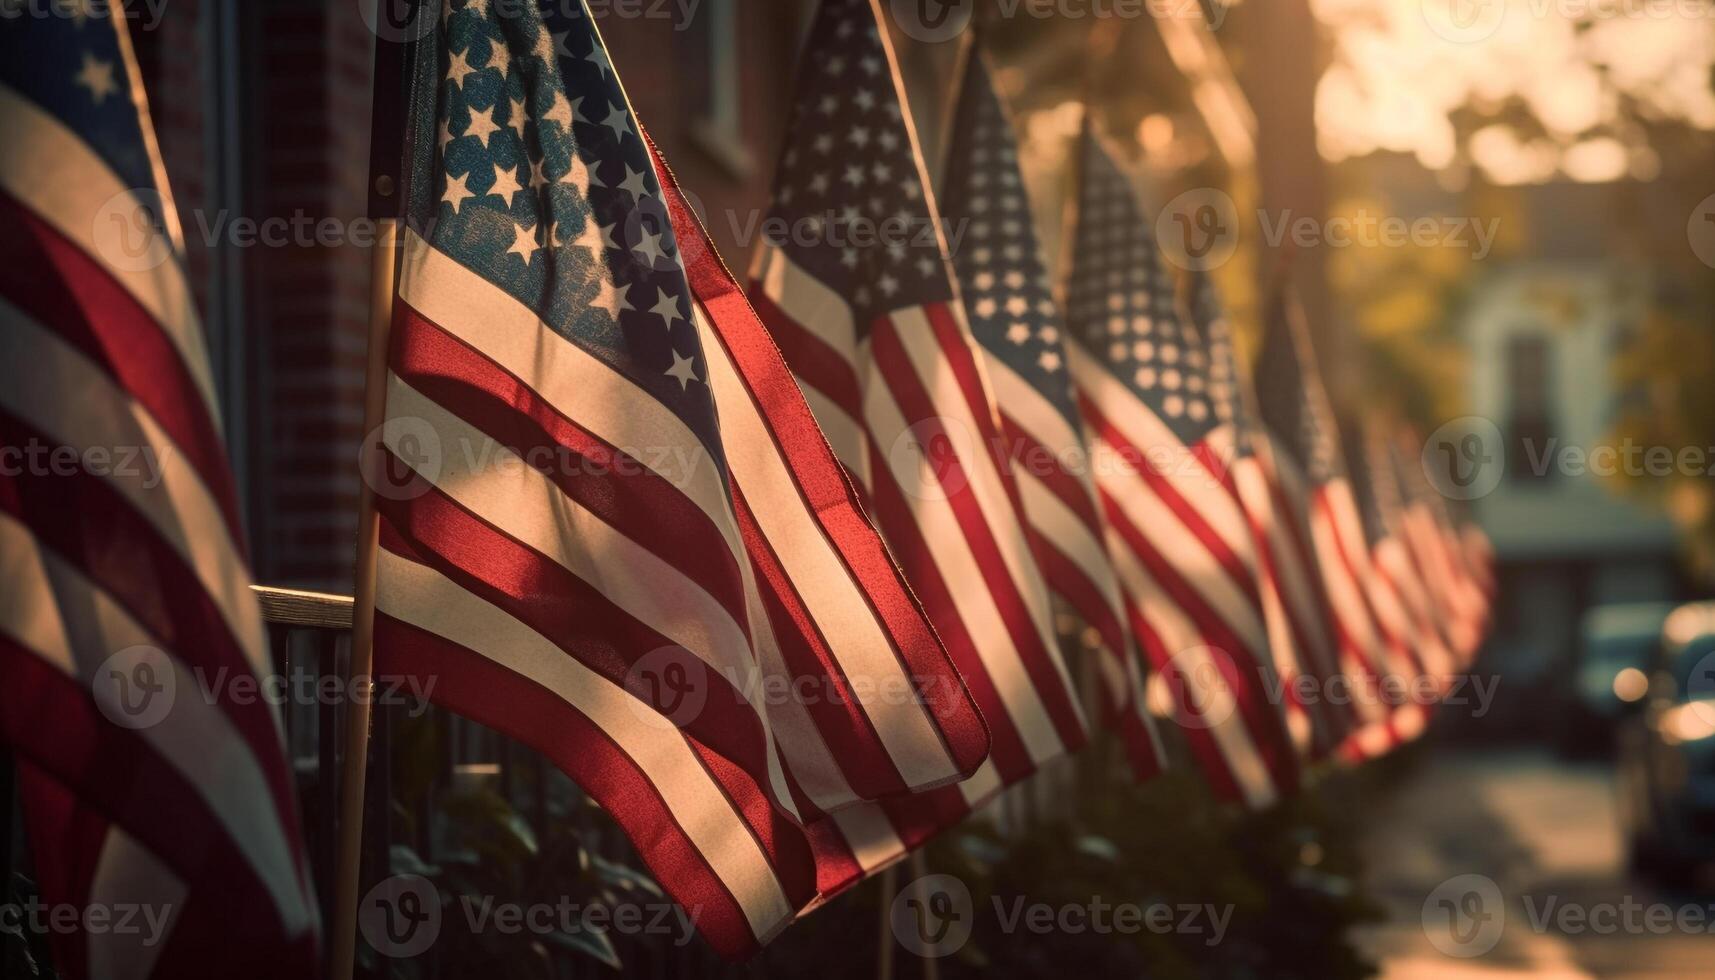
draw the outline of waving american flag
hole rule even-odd
[[[1352,688],[1354,727],[1344,752],[1368,758],[1382,753],[1422,727],[1414,705],[1385,703],[1382,679],[1411,680],[1422,672],[1414,651],[1417,633],[1397,592],[1375,572],[1363,517],[1347,471],[1341,437],[1301,313],[1286,293],[1272,301],[1257,361],[1256,380],[1261,416],[1273,445],[1282,487],[1294,513],[1301,516],[1309,532],[1336,633],[1341,672]]]
[[[1320,582],[1300,506],[1286,497],[1284,467],[1258,418],[1257,397],[1249,376],[1235,360],[1232,330],[1207,272],[1193,272],[1188,313],[1215,361],[1226,363],[1219,372],[1233,379],[1232,415],[1236,450],[1230,467],[1255,543],[1259,586],[1272,655],[1281,686],[1279,698],[1293,741],[1302,756],[1316,760],[1329,754],[1349,728],[1350,714],[1342,692],[1331,683],[1338,674],[1331,613]]]
[[[1405,655],[1394,660],[1411,677],[1443,677],[1452,664],[1452,651],[1420,565],[1405,534],[1403,501],[1386,440],[1377,425],[1349,420],[1340,427],[1353,494],[1356,499],[1363,530],[1363,547],[1367,550],[1372,606],[1390,641],[1397,635]],[[1393,713],[1386,731],[1360,730],[1345,748],[1344,754],[1353,761],[1368,758],[1421,734],[1428,719],[1422,705],[1408,705]]]
[[[614,815],[657,877],[722,954],[741,956],[783,929],[817,894],[824,875],[810,833],[836,807],[957,782],[975,771],[986,755],[984,722],[840,469],[774,347],[642,134],[587,10],[544,22],[533,5],[447,5],[437,43],[420,45],[409,221],[395,317],[383,442],[394,480],[377,487],[383,521],[376,626],[377,664],[401,675],[437,675],[436,700],[543,751]]]
[[[1230,464],[1241,447],[1234,428],[1235,382],[1229,358],[1213,358],[1198,329],[1179,315],[1174,291],[1131,183],[1087,123],[1078,151],[1080,177],[1067,301],[1075,383],[1095,455],[1095,481],[1134,633],[1172,696],[1194,752],[1217,793],[1263,807],[1297,785],[1297,761],[1278,706],[1251,526],[1239,499]]]
[[[1105,548],[1067,356],[1063,326],[1036,235],[1019,165],[1012,126],[981,55],[972,55],[962,84],[952,135],[943,212],[949,224],[966,227],[965,246],[954,253],[955,266],[974,337],[980,345],[1000,410],[1001,430],[1019,485],[1027,528],[1056,604],[1063,646],[1080,650],[1100,676],[1108,722],[1120,733],[1136,774],[1142,779],[1161,769],[1161,751],[1143,691],[1142,667],[1125,621],[1122,596]]]
[[[872,810],[843,814],[848,842],[858,835],[850,823],[862,819],[868,828],[851,867],[865,871],[931,833],[1086,739],[1082,713],[1056,642],[1047,592],[1021,520],[1018,491],[1001,451],[1000,423],[953,274],[891,49],[871,0],[824,0],[810,30],[769,218],[776,234],[761,244],[751,283],[752,300],[779,344],[834,448],[865,494],[883,533],[980,706],[992,732],[992,762],[954,790],[908,801],[882,818]]]
[[[1406,533],[1421,562],[1427,582],[1444,619],[1452,653],[1460,670],[1475,656],[1486,629],[1487,597],[1466,559],[1466,551],[1444,497],[1433,487],[1416,451],[1424,444],[1420,434],[1408,426],[1399,431],[1390,451],[1402,489]]]
[[[208,696],[207,677],[228,676],[260,683],[273,672],[247,567],[237,503],[203,331],[181,261],[175,212],[159,159],[124,19],[109,16],[108,5],[66,5],[50,15],[13,13],[0,20],[0,250],[0,445],[7,449],[0,489],[0,736],[18,761],[20,788],[40,892],[54,906],[157,919],[159,932],[84,927],[52,935],[59,975],[75,977],[311,977],[318,971],[316,920],[279,720],[264,701]]]

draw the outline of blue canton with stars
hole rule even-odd
[[[1080,155],[1081,172],[1072,268],[1068,284],[1068,326],[1073,336],[1188,446],[1198,443],[1225,420],[1219,411],[1231,411],[1231,390],[1213,385],[1210,359],[1195,326],[1179,315],[1173,283],[1163,265],[1149,224],[1144,217],[1131,182],[1086,124]]]
[[[763,228],[773,244],[850,304],[861,337],[875,318],[895,310],[953,300],[951,277],[928,207],[924,183],[892,71],[870,0],[823,0],[812,28],[800,68],[784,153],[777,172],[769,221]]]
[[[1361,424],[1355,418],[1341,418],[1339,430],[1346,455],[1346,466],[1352,493],[1357,503],[1366,540],[1373,546],[1388,536],[1387,516],[1384,512],[1381,497],[1383,490],[1378,484],[1378,463]]]
[[[1290,310],[1283,295],[1271,304],[1261,348],[1257,357],[1255,377],[1260,418],[1274,436],[1276,444],[1303,470],[1312,485],[1319,485],[1344,475],[1336,437],[1336,426],[1327,407],[1326,394],[1313,363],[1306,363],[1296,338]]]
[[[413,223],[431,244],[534,309],[547,325],[621,373],[673,410],[697,434],[716,462],[724,465],[700,341],[691,320],[691,293],[651,157],[588,11],[539,11],[531,4],[495,4],[485,0],[444,0],[439,50],[438,90],[432,133],[418,139],[418,152],[435,153],[435,195],[414,194]]]
[[[1079,423],[1071,382],[1067,372],[1061,322],[1024,191],[1014,131],[981,56],[973,56],[962,89],[948,161],[947,191],[942,210],[948,227],[965,227],[962,245],[952,256],[970,324],[978,342],[1044,397],[1076,432]]]
[[[1192,273],[1188,303],[1189,318],[1206,351],[1208,369],[1206,387],[1214,416],[1220,422],[1230,424],[1234,431],[1233,447],[1236,456],[1248,456],[1253,452],[1254,423],[1248,407],[1240,395],[1237,372],[1237,361],[1231,326],[1212,280],[1206,272]]]
[[[46,7],[54,14],[41,17],[11,0],[0,0],[0,84],[44,110],[77,134],[116,175],[124,186],[133,190],[157,190],[127,66],[116,31],[122,27],[108,18],[109,5],[87,0]],[[143,194],[138,201],[146,207],[153,203]],[[18,135],[6,133],[0,139],[16,139]]]

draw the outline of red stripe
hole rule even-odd
[[[1262,588],[1269,589],[1277,600],[1291,635],[1293,662],[1299,674],[1312,677],[1324,695],[1329,691],[1328,678],[1333,675],[1326,662],[1326,653],[1312,637],[1309,627],[1303,621],[1303,611],[1286,593],[1270,530],[1285,520],[1273,481],[1258,459],[1253,456],[1240,462],[1256,468],[1256,477],[1263,485],[1268,513],[1262,514],[1245,508],[1255,545]],[[1305,703],[1303,691],[1297,683],[1289,683],[1283,692],[1292,705],[1312,722],[1314,743],[1310,748],[1311,757],[1319,758],[1327,754],[1342,724],[1326,696],[1315,698],[1312,703]],[[1316,578],[1300,561],[1296,569],[1297,581],[1307,586]]]
[[[855,420],[862,420],[862,395],[852,361],[821,337],[800,324],[771,297],[765,291],[761,283],[754,283],[750,295],[756,311],[782,352],[792,372],[804,387],[813,388]]]
[[[1080,400],[1085,418],[1097,438],[1109,444],[1121,459],[1136,461],[1129,468],[1206,548],[1226,575],[1252,604],[1260,618],[1261,606],[1254,579],[1229,544],[1203,517],[1170,480],[1149,463],[1151,455],[1131,442],[1091,399],[1083,396]],[[1244,514],[1227,469],[1207,446],[1186,447],[1210,476],[1225,491],[1227,499],[1239,514]]]
[[[889,546],[907,573],[915,591],[929,612],[939,635],[987,723],[991,740],[990,755],[1003,779],[1009,783],[1025,778],[1036,768],[977,649],[972,635],[960,616],[949,587],[917,525],[913,513],[885,461],[872,445],[871,452],[875,462],[875,514],[880,525],[888,529]]]
[[[543,399],[532,387],[399,300],[396,309],[391,362],[395,373],[423,396],[446,409],[495,442],[496,446],[442,446],[442,455],[497,453],[502,446],[518,453],[572,500],[648,551],[668,562],[712,596],[747,633],[749,619],[742,578],[729,543],[706,513],[668,480],[653,472],[637,458],[652,447],[616,447],[598,437]],[[694,465],[716,465],[705,458]]]
[[[384,516],[383,547],[397,554],[411,554],[464,589],[530,627],[579,662],[668,716],[681,705],[681,689],[701,693],[702,703],[689,718],[672,716],[688,740],[734,762],[753,778],[737,799],[748,814],[759,816],[752,799],[771,796],[768,788],[756,780],[769,771],[769,748],[761,721],[745,700],[742,691],[705,662],[613,604],[594,587],[476,517],[435,489],[408,503],[378,500],[378,508]],[[687,681],[682,687],[650,682],[677,667]],[[767,819],[753,827],[764,841],[775,835]],[[410,653],[388,650],[388,661],[404,664]],[[633,670],[642,661],[648,674],[640,675]]]
[[[1343,648],[1366,671],[1367,695],[1379,699],[1379,682],[1384,664],[1377,663],[1359,641],[1358,629],[1365,629],[1364,635],[1374,635],[1398,661],[1409,662],[1411,658],[1404,641],[1385,621],[1372,591],[1384,585],[1376,569],[1360,570],[1352,555],[1363,553],[1363,544],[1345,540],[1342,528],[1361,525],[1356,514],[1338,512],[1345,509],[1336,503],[1350,498],[1328,494],[1324,487],[1317,490],[1313,504],[1323,516],[1333,540],[1334,556],[1324,565],[1329,575],[1344,574],[1350,586],[1350,591],[1360,608],[1356,614],[1360,622],[1350,625],[1341,622]]]
[[[1087,527],[1095,529],[1099,524],[1094,497],[1083,477],[1066,469],[1059,454],[1039,441],[1003,409],[1001,418],[1007,445],[1011,452],[1014,466],[1022,468],[1040,481]]]
[[[220,951],[231,959],[210,960],[198,975],[276,977],[287,980],[314,975],[317,963],[310,943],[287,946],[271,897],[242,850],[184,777],[137,732],[119,728],[100,715],[85,685],[47,665],[37,655],[0,632],[0,721],[0,735],[20,756],[75,794],[81,806],[118,824],[168,866],[187,888],[187,903],[225,911],[228,940]],[[56,840],[46,840],[47,828],[33,825],[33,852],[38,862],[74,861]],[[274,816],[291,815],[283,827],[289,840],[296,824],[296,807],[274,810]],[[75,870],[54,873],[56,881],[71,882],[84,874]],[[249,914],[232,917],[231,909],[245,909]],[[79,840],[76,827],[67,829]]]
[[[1074,751],[1088,740],[1069,688],[1060,675],[1030,613],[1030,605],[1005,562],[997,535],[1024,532],[1021,522],[1012,527],[992,527],[977,500],[966,465],[954,451],[939,455],[935,461],[936,475],[945,490],[947,504],[953,512],[1028,678],[1036,689],[1066,751]],[[907,422],[931,445],[941,441],[956,449],[957,445],[946,433],[944,418],[920,380],[897,332],[900,327],[886,316],[877,321],[871,337],[871,351],[879,373]],[[977,452],[988,452],[1003,482],[1008,479],[1005,462],[993,458],[992,449],[997,443],[991,428],[978,436],[984,440]],[[970,351],[961,344],[963,357],[942,346],[943,357],[957,376],[960,362],[970,363]],[[1015,485],[1008,495],[1015,521],[1020,512]],[[988,411],[972,407],[971,414],[981,429]],[[930,314],[932,324],[939,314]]]
[[[1050,534],[1030,521],[1029,507],[1023,508],[1033,552],[1052,592],[1061,597],[1086,626],[1095,629],[1102,639],[1104,655],[1120,661],[1122,675],[1134,653],[1119,612],[1110,604],[1107,593],[1091,578],[1087,570],[1063,550]],[[1103,539],[1094,494],[1084,480],[1061,465],[1061,457],[1047,448],[1003,409],[1000,419],[1014,464],[1037,478],[1066,506],[1098,542]],[[1159,750],[1147,726],[1135,713],[1146,708],[1136,703],[1132,690],[1110,690],[1103,723],[1118,731],[1139,781],[1150,777],[1160,770]]]
[[[824,898],[840,892],[863,879],[867,870],[860,864],[843,834],[833,819],[825,818],[806,825],[806,834],[816,858],[818,895]]]
[[[1296,785],[1297,763],[1280,711],[1274,709],[1259,659],[1267,652],[1251,650],[1183,577],[1177,568],[1129,518],[1111,498],[1104,494],[1104,505],[1111,526],[1145,567],[1170,602],[1190,619],[1207,645],[1225,655],[1216,659],[1256,748],[1283,795]]]
[[[841,664],[835,658],[759,526],[743,494],[735,487],[733,493],[734,508],[758,577],[762,599],[774,628],[774,634],[797,693],[809,684],[805,705],[833,758],[859,797],[869,799],[909,790],[850,685]],[[927,706],[931,695],[914,685],[916,703]]]
[[[433,701],[497,730],[545,754],[620,823],[654,877],[677,903],[694,916],[698,929],[721,956],[741,960],[759,948],[740,905],[679,824],[643,770],[600,728],[554,693],[454,643],[378,612],[375,625],[377,660],[381,670],[422,681],[435,680]]]
[[[949,787],[920,794],[880,801],[895,832],[908,852],[924,846],[941,833],[961,823],[971,812],[973,804],[968,804],[959,787]],[[974,804],[979,805],[987,801],[982,799]]]
[[[48,904],[88,908],[90,903],[89,893],[97,862],[112,825],[102,814],[79,804],[76,795],[56,778],[24,758],[16,760],[17,800],[34,858],[31,868],[41,900]],[[89,978],[87,937],[79,932],[51,930],[48,937],[57,975],[73,980]]]
[[[0,226],[15,229],[0,239],[0,298],[10,302],[90,360],[147,411],[172,440],[171,450],[182,454],[217,503],[235,547],[243,554],[244,540],[229,463],[220,436],[192,374],[167,332],[100,263],[4,191],[0,191]]]
[[[781,353],[683,197],[677,181],[651,140],[650,150],[663,176],[663,186],[679,241],[701,243],[700,255],[688,267],[691,285],[774,442],[775,448],[794,476],[795,488],[861,591],[934,714],[956,771],[971,774],[988,755],[988,733],[980,712],[960,681],[926,615],[863,509],[860,493],[827,443]]]
[[[25,471],[0,478],[0,510],[27,526],[40,545],[61,557],[103,591],[212,690],[221,679],[256,673],[222,614],[182,555],[104,479],[79,472],[67,476]],[[218,707],[242,737],[265,776],[277,810],[294,813],[294,794],[281,753],[280,736],[265,706],[216,697]],[[0,410],[0,445],[26,445],[33,439],[51,447],[58,442]],[[235,601],[253,602],[247,594]]]
[[[1174,693],[1174,702],[1187,743],[1212,789],[1219,798],[1231,801],[1243,801],[1244,795],[1240,789],[1223,751],[1215,741],[1212,733],[1201,712],[1190,698],[1183,696],[1188,680],[1163,674],[1163,679]],[[1127,604],[1132,631],[1146,657],[1160,672],[1177,668],[1173,656],[1144,613],[1139,597],[1129,596]],[[1109,503],[1103,509],[1112,509]],[[1187,724],[1186,718],[1195,720]]]

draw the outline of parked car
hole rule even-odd
[[[1667,618],[1648,668],[1647,685],[1621,729],[1617,778],[1621,822],[1632,863],[1637,869],[1672,884],[1687,879],[1700,863],[1715,858],[1715,602],[1699,602],[1678,607]]]
[[[1651,602],[1602,605],[1589,610],[1583,618],[1573,680],[1573,694],[1570,718],[1563,731],[1562,749],[1572,756],[1605,753],[1612,750],[1615,730],[1628,704],[1644,697],[1650,656],[1659,644],[1664,623],[1675,607],[1673,603]]]

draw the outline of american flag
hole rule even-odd
[[[1063,326],[1036,235],[1018,161],[1016,137],[982,55],[972,55],[962,85],[951,137],[943,212],[947,225],[965,227],[964,246],[952,256],[972,331],[981,349],[1000,411],[1002,434],[1020,490],[1027,529],[1056,604],[1063,648],[1078,649],[1100,677],[1107,720],[1121,736],[1137,777],[1146,778],[1162,768],[1161,750],[1143,690],[1142,665],[1125,621],[1123,599],[1106,550],[1088,465],[1088,454],[1069,371]]]
[[[824,0],[810,28],[768,222],[775,233],[760,244],[750,290],[758,311],[780,345],[832,445],[862,489],[879,526],[976,698],[992,734],[992,761],[955,790],[908,801],[881,816],[865,808],[838,815],[860,866],[867,872],[1057,756],[1081,746],[1087,738],[1076,693],[1056,644],[1047,591],[1021,522],[1018,491],[1002,454],[998,417],[953,275],[893,56],[873,0]]]
[[[1445,499],[1434,489],[1420,464],[1419,449],[1424,442],[1410,426],[1400,429],[1389,450],[1402,489],[1404,524],[1407,537],[1423,568],[1425,580],[1443,616],[1455,658],[1462,667],[1475,655],[1485,629],[1487,599],[1463,559],[1463,550]]]
[[[1229,465],[1239,448],[1232,415],[1237,395],[1230,359],[1214,359],[1196,327],[1180,316],[1174,292],[1133,186],[1087,122],[1079,146],[1079,181],[1067,302],[1073,374],[1094,455],[1093,474],[1108,530],[1109,550],[1127,597],[1130,625],[1171,696],[1194,753],[1218,794],[1258,807],[1297,787],[1297,760],[1278,705],[1251,527],[1241,505]]]
[[[1340,425],[1352,488],[1360,514],[1369,559],[1371,604],[1390,644],[1397,639],[1404,648],[1405,657],[1396,657],[1402,671],[1440,683],[1452,668],[1452,650],[1415,556],[1403,530],[1403,503],[1386,440],[1377,424],[1349,420]],[[1427,720],[1427,712],[1395,711],[1388,732],[1365,731],[1347,745],[1346,754],[1353,759],[1367,758],[1420,734]]]
[[[1260,415],[1275,449],[1281,488],[1308,531],[1338,640],[1340,669],[1350,685],[1355,728],[1343,751],[1371,758],[1397,745],[1406,734],[1422,728],[1413,704],[1384,704],[1382,676],[1413,680],[1422,672],[1413,652],[1416,632],[1396,591],[1372,570],[1371,548],[1345,463],[1340,433],[1300,309],[1284,291],[1271,301],[1255,373]]]
[[[447,4],[437,42],[420,45],[410,205],[393,331],[383,442],[393,480],[377,488],[383,535],[378,574],[376,661],[381,671],[438,677],[435,700],[544,752],[615,816],[659,880],[721,954],[742,957],[778,932],[817,896],[824,875],[810,834],[830,810],[879,797],[956,783],[986,759],[985,725],[764,331],[643,136],[587,10],[541,15],[533,5]]]
[[[1328,756],[1349,727],[1349,712],[1329,682],[1338,674],[1331,610],[1321,584],[1301,507],[1287,498],[1281,465],[1260,421],[1257,397],[1249,375],[1236,363],[1231,325],[1220,303],[1212,278],[1204,270],[1191,273],[1188,317],[1197,328],[1223,374],[1234,379],[1233,422],[1237,450],[1230,466],[1240,500],[1251,526],[1258,565],[1258,585],[1274,661],[1281,684],[1281,706],[1296,748],[1307,760]]]
[[[105,4],[61,4],[49,13],[0,19],[0,215],[9,231],[0,238],[0,578],[0,735],[14,755],[39,887],[53,905],[164,918],[165,935],[94,928],[52,935],[60,975],[313,977],[318,972],[318,928],[279,717],[260,699],[219,696],[213,677],[260,682],[274,673],[249,573],[209,356],[180,252],[177,218],[160,163],[126,26]]]

